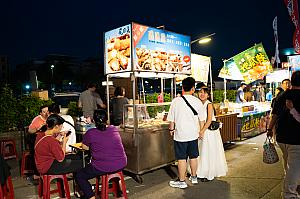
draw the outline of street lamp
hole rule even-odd
[[[199,44],[203,44],[207,43],[211,41],[211,37],[217,33],[212,33],[206,36],[201,37],[195,40],[191,41],[191,45],[192,44],[198,41]]]
[[[203,44],[207,43],[211,41],[211,37],[217,33],[212,33],[206,36],[201,37],[195,40],[191,41],[191,45],[192,44],[196,42],[200,43],[198,44]],[[212,71],[211,62],[211,58],[210,56],[209,72],[210,76],[210,80],[211,94],[211,99],[213,102],[213,96],[212,83],[213,85],[212,80]]]
[[[54,90],[53,79],[53,71],[55,66],[53,65],[50,66],[51,70],[52,77],[51,75],[52,78],[51,79],[51,90],[53,91]]]
[[[52,78],[53,80],[53,70],[55,66],[53,65],[51,65]]]

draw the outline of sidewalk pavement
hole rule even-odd
[[[267,199],[279,199],[283,180],[283,172],[281,152],[277,146],[277,151],[280,157],[280,161],[274,164],[269,165],[262,162],[262,146],[267,134],[262,134],[246,140],[236,142],[225,147],[225,152],[229,170],[227,176],[218,178],[210,182],[200,182],[196,185],[193,185],[187,180],[189,187],[185,189],[179,189],[170,187],[168,183],[171,178],[164,169],[159,169],[142,175],[143,180],[143,184],[138,183],[128,176],[125,178],[129,198],[134,199],[146,199],[150,198],[161,199],[179,199],[186,198],[195,199],[199,198],[226,199],[256,199],[260,198]],[[18,164],[16,160],[9,160],[8,163],[13,167],[12,172],[15,195],[17,199],[30,198],[37,198],[37,186],[28,185],[28,181],[20,177]],[[176,167],[172,167],[172,170],[177,173]],[[70,187],[72,191],[72,185],[70,180]]]

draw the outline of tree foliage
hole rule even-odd
[[[42,105],[49,105],[54,102],[51,100],[46,101],[36,97],[30,95],[28,96],[24,96],[19,99],[17,99],[13,96],[13,92],[11,88],[7,85],[0,88],[1,97],[0,95],[0,132],[3,132],[13,130],[24,127],[29,125],[33,118],[39,114],[39,110]]]

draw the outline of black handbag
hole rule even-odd
[[[220,122],[218,121],[211,121],[211,123],[209,127],[207,128],[210,130],[216,130],[220,128]]]
[[[216,130],[220,128],[221,126],[221,122],[217,121],[211,121],[211,123],[209,127],[207,128],[210,130]],[[208,112],[208,105],[207,107],[207,114]]]

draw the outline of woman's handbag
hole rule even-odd
[[[211,123],[209,127],[207,128],[210,130],[216,130],[220,128],[221,128],[221,123],[218,121],[211,121]]]
[[[217,121],[211,121],[211,123],[209,127],[207,128],[210,130],[219,130],[217,129],[221,128],[221,122]],[[207,114],[208,112],[208,105],[207,107]],[[215,113],[215,110],[214,111]]]
[[[274,143],[271,142],[271,138],[269,137],[267,137],[264,143],[263,148],[263,162],[267,164],[271,164],[275,163],[279,161],[279,158],[276,150],[275,147]]]

